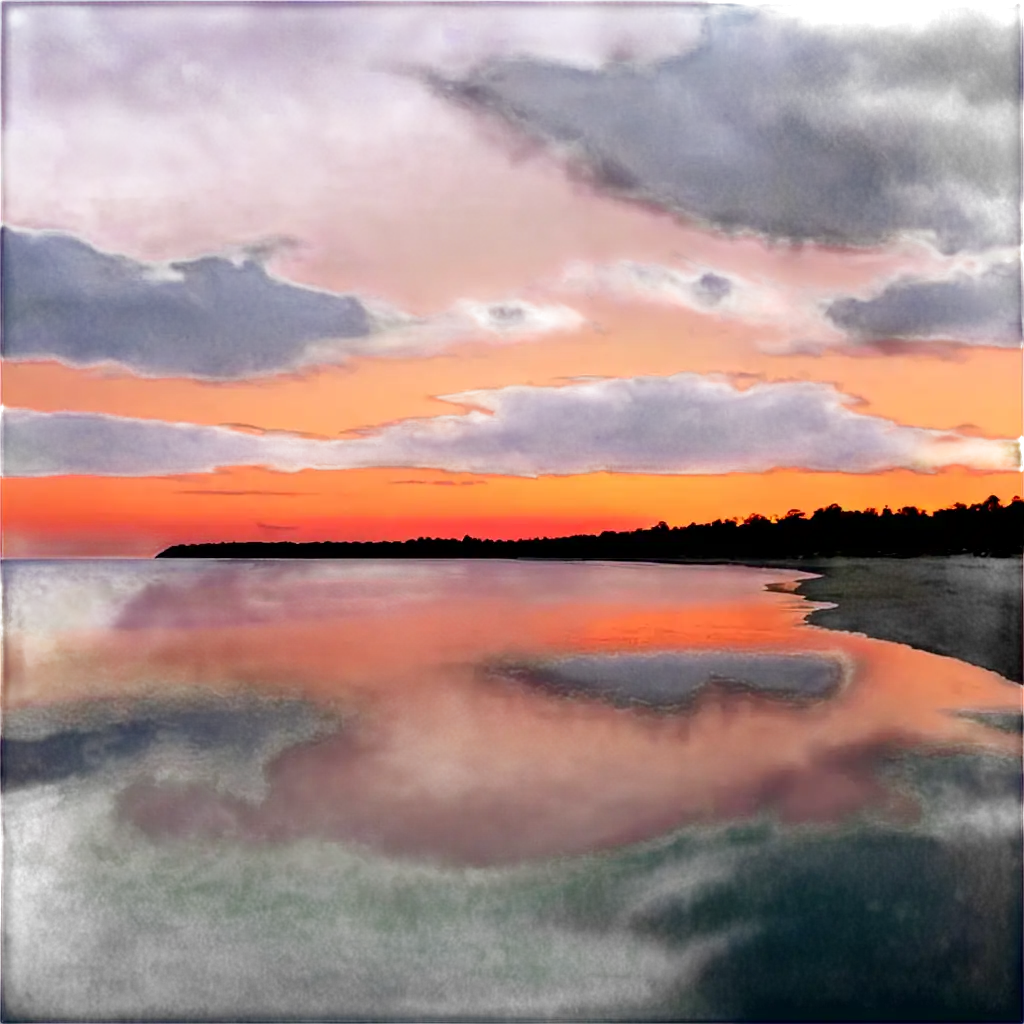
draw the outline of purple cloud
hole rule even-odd
[[[845,296],[828,304],[826,315],[833,324],[856,342],[947,340],[964,343],[1016,347],[1021,342],[1021,279],[1019,261],[998,264],[979,274],[962,273],[942,280],[904,278],[890,284],[878,295],[865,299]]]
[[[355,298],[301,287],[273,278],[258,261],[213,256],[163,265],[149,264],[101,252],[70,236],[53,233],[28,233],[5,228],[2,233],[3,307],[3,354],[9,358],[54,357],[78,366],[113,361],[147,375],[182,375],[229,379],[290,370],[302,363],[308,346],[329,339],[361,339],[372,333],[373,325],[366,308]]]
[[[732,298],[736,291],[735,283],[724,274],[709,270],[688,281],[673,276],[670,283],[675,290],[698,305],[713,309],[723,306]]]
[[[926,472],[954,464],[990,471],[1016,471],[1020,461],[1018,443],[908,426],[855,411],[852,399],[829,385],[807,381],[754,384],[742,390],[723,378],[686,373],[673,376],[591,380],[560,387],[516,386],[444,396],[467,409],[461,413],[397,422],[364,437],[327,441],[281,433],[254,435],[223,428],[79,413],[41,413],[20,409],[6,411],[4,441],[5,470],[9,476],[41,476],[79,473],[121,476],[208,472],[222,466],[259,465],[283,471],[346,469],[389,466],[528,477],[605,472],[649,474],[710,474],[765,471],[782,468],[861,473],[903,468]]]
[[[694,470],[759,470],[781,467],[836,470],[876,468],[899,461],[904,450],[900,430],[889,423],[850,413],[831,390],[811,384],[769,385],[742,391],[685,377],[624,380],[557,390],[516,390],[497,393],[489,415],[445,417],[387,427],[377,436],[347,444],[348,458],[362,465],[427,466],[524,476],[595,472],[673,473]]]
[[[301,466],[302,445],[234,434],[211,427],[195,427],[121,419],[87,413],[36,413],[19,410],[4,411],[0,423],[0,471],[5,476],[44,476],[60,473],[100,473],[106,475],[131,476],[183,472],[257,462],[273,462]]]
[[[1019,43],[1017,22],[998,23],[977,12],[944,17],[923,28],[812,27],[774,13],[712,7],[701,46],[648,67],[581,68],[529,56],[493,61],[465,76],[425,75],[439,95],[495,117],[561,152],[599,190],[684,214],[730,232],[756,232],[773,239],[874,246],[904,234],[925,235],[947,252],[1018,244],[1020,171]]]

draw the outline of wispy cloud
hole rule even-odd
[[[517,297],[500,301],[482,302],[466,299],[456,302],[452,308],[436,315],[420,317],[409,316],[379,304],[370,305],[379,333],[361,354],[377,356],[425,356],[446,350],[456,344],[474,340],[494,345],[510,344],[540,337],[549,333],[572,332],[584,326],[586,320],[579,312],[563,304],[536,304]],[[331,362],[331,347],[313,345],[307,355],[310,362]]]
[[[735,284],[730,278],[708,269],[687,272],[672,267],[628,261],[621,261],[613,264],[597,265],[576,262],[568,267],[559,283],[567,289],[609,295],[627,300],[631,299],[682,306],[700,311],[719,310],[727,306],[727,301],[734,292]]]
[[[174,493],[201,496],[257,496],[261,497],[270,496],[274,497],[281,496],[295,497],[300,496],[307,496],[307,492],[278,490],[263,490],[259,489],[249,490],[188,489],[179,489]]]
[[[485,485],[488,481],[475,479],[454,481],[450,480],[425,480],[408,479],[389,481],[393,485],[409,485],[432,486],[454,487],[473,486]]]
[[[112,99],[142,107],[225,99],[219,90],[212,98],[202,89],[216,70],[242,80],[250,77],[267,91],[296,87],[346,68],[374,70],[426,65],[451,72],[468,71],[485,61],[528,54],[582,68],[598,68],[610,62],[650,63],[690,48],[700,39],[702,13],[681,5],[630,7],[568,4],[550,7],[458,5],[437,8],[419,5],[398,5],[381,8],[316,6],[267,9],[252,4],[231,9],[129,8],[22,9],[10,23],[22,60],[45,70],[45,78],[33,83],[39,98],[53,104],[88,103]],[[26,89],[31,82],[19,77],[17,84]],[[93,44],[84,54],[76,51],[85,43]]]
[[[280,431],[245,422],[238,422],[227,421],[216,424],[219,426],[227,429],[239,431],[245,433],[249,433],[261,435],[268,434],[272,434]],[[327,439],[327,435],[320,433],[304,431],[285,431],[294,436],[299,436],[314,439]]]

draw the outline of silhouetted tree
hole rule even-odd
[[[849,511],[835,503],[818,509],[808,518],[802,510],[792,509],[775,521],[754,512],[741,522],[734,518],[670,528],[664,520],[649,529],[513,541],[485,540],[466,535],[460,540],[421,537],[403,542],[238,543],[179,545],[168,549],[156,557],[352,557],[621,559],[787,559],[841,555],[864,557],[967,554],[999,556],[1019,555],[1024,547],[1024,502],[1017,496],[1005,507],[995,495],[970,506],[960,502],[930,514],[913,506],[904,506],[895,514],[890,508]]]

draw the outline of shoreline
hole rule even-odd
[[[999,674],[1010,682],[1024,684],[1022,621],[1024,617],[1024,562],[1020,555],[992,556],[960,554],[908,556],[845,556],[780,559],[636,559],[631,561],[686,565],[734,565],[815,573],[815,578],[798,581],[791,592],[810,601],[833,603],[833,608],[810,610],[805,619],[809,625],[895,642],[938,655],[952,657]]]
[[[815,574],[814,578],[797,581],[792,591],[810,601],[833,603],[836,607],[807,611],[807,624],[844,632],[854,632],[960,660],[994,672],[1013,683],[1024,683],[1022,628],[1022,556],[953,555],[887,556],[849,556],[774,558],[595,558],[504,556],[509,561],[617,562],[680,565],[727,565],[795,571]],[[391,556],[385,561],[458,560],[458,556]],[[291,561],[286,557],[255,559],[243,556],[229,561]],[[128,558],[117,560],[145,562],[152,558]],[[3,559],[7,562],[38,561],[34,559]]]

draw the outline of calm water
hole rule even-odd
[[[97,562],[5,564],[5,1003],[8,1017],[237,1018],[565,1017],[573,1019],[1020,1019],[1021,782],[1019,715],[1021,689],[988,671],[899,645],[805,625],[812,604],[791,592],[802,573],[740,567],[492,562]]]

